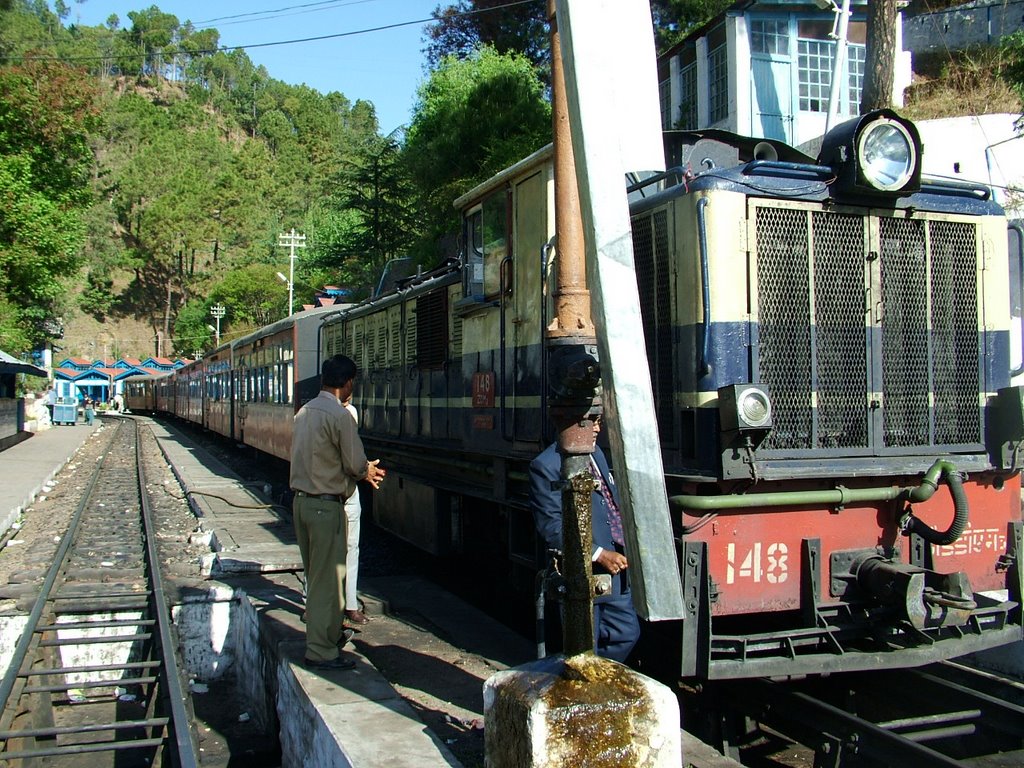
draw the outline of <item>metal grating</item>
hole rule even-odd
[[[447,306],[447,293],[444,289],[422,294],[418,297],[416,305],[416,314],[418,330],[417,339],[417,364],[420,369],[440,369],[446,361],[448,342]]]
[[[865,322],[865,232],[862,218],[850,215],[834,215],[817,212],[812,215],[814,271],[813,339],[817,401],[817,416],[814,445],[821,448],[864,447],[869,443],[869,424],[865,390],[868,380],[866,355],[849,352],[867,349],[867,326]]]
[[[982,441],[978,394],[981,383],[977,275],[978,267],[974,227],[962,222],[933,221],[929,223],[929,238],[931,257],[931,334],[934,401],[934,441],[939,444],[977,443]]]
[[[808,247],[810,234],[807,213],[801,210],[758,208],[756,218],[759,342],[758,346],[760,381],[769,385],[772,399],[774,427],[762,446],[768,450],[810,447],[812,428],[811,389],[811,342],[810,277]]]
[[[632,221],[634,257],[646,350],[661,440],[667,444],[673,443],[673,339],[671,305],[671,277],[668,244],[667,211],[661,210],[650,216],[638,217]]]
[[[929,382],[927,336],[927,266],[924,222],[919,220],[883,219],[880,226],[882,297],[884,312],[882,321],[883,341],[883,417],[885,445],[902,447],[929,444]]]
[[[911,448],[915,446],[978,444],[983,440],[979,393],[982,355],[978,303],[976,226],[969,222],[861,216],[796,208],[758,207],[755,216],[758,292],[758,378],[772,390],[775,426],[763,446],[768,450]],[[877,254],[872,251],[872,231],[878,235]]]
[[[450,318],[451,326],[450,330],[451,338],[451,357],[453,361],[461,361],[463,346],[463,320],[461,316],[452,314]],[[456,288],[452,287],[452,298],[457,298]]]
[[[389,366],[397,366],[401,365],[401,315],[399,311],[392,311],[390,314],[391,336],[389,349],[390,353]]]

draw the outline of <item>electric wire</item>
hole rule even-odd
[[[207,49],[186,50],[181,48],[159,50],[159,55],[165,58],[183,55],[194,57],[226,52],[316,42],[382,32],[404,27],[436,22],[440,20],[432,16],[428,18],[398,22],[379,26],[322,35],[258,43],[219,46]],[[91,62],[105,62],[137,59],[141,56],[150,56],[153,52],[137,52],[118,55],[110,54],[87,56],[62,56],[25,54],[8,56],[8,60],[24,62],[44,62],[48,61],[68,64]],[[455,18],[466,17],[529,4],[537,4],[542,0],[513,0],[504,4],[484,9],[476,9],[452,14],[445,18]]]

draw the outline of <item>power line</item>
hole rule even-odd
[[[319,2],[288,6],[281,8],[256,11],[213,18],[192,23],[196,26],[205,25],[211,25],[217,22],[225,22],[229,24],[246,23],[271,19],[289,15],[294,15],[329,10],[335,7],[342,7],[363,4],[370,2],[376,2],[380,0],[324,0]],[[292,11],[296,13],[288,13]]]
[[[171,57],[181,54],[192,56],[211,55],[215,53],[305,43],[356,36],[438,21],[434,16],[428,18],[407,21],[363,29],[317,36],[251,44],[220,46],[210,49],[201,49],[189,51],[180,48],[160,51],[160,56]],[[51,61],[63,63],[88,62],[105,62],[113,60],[135,59],[144,54],[138,52],[133,54],[61,57],[57,56],[15,55],[7,57],[11,60],[28,61]],[[503,4],[484,9],[477,9],[454,14],[450,17],[466,17],[529,4],[537,4],[542,0],[514,0]]]

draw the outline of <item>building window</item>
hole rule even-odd
[[[863,93],[866,56],[866,46],[858,45],[849,45],[848,50],[848,58],[847,65],[849,73],[849,97],[850,101],[849,114],[858,114]]]
[[[801,111],[827,112],[836,45],[835,41],[829,38],[831,27],[830,23],[811,20],[800,20],[798,24],[798,57],[799,107]],[[865,22],[852,22],[849,29],[849,42],[847,48],[847,93],[841,95],[840,111],[850,115],[858,112],[863,88],[866,54],[865,36],[866,28]]]
[[[751,20],[750,27],[750,38],[751,52],[755,54],[761,54],[789,56],[789,24],[788,19],[780,20],[760,20]]]
[[[709,79],[709,91],[708,95],[709,107],[709,120],[712,124],[725,119],[728,115],[728,74],[727,45],[723,43],[708,53]]]
[[[801,40],[798,42],[799,62],[799,107],[801,111],[826,112],[828,105],[834,47],[834,43],[823,41]]]
[[[679,70],[680,94],[679,116],[677,125],[680,129],[689,130],[697,130],[698,124],[697,63],[692,63]]]

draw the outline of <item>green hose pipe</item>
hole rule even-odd
[[[968,503],[961,476],[952,462],[940,460],[935,462],[925,475],[921,484],[910,493],[909,499],[911,503],[927,500],[934,494],[940,474],[944,476],[954,502],[954,516],[949,528],[944,532],[940,533],[913,516],[909,505],[898,523],[903,535],[917,534],[930,543],[941,546],[951,544],[959,538],[967,526],[969,514]]]
[[[955,513],[953,522],[946,532],[940,534],[906,512],[899,523],[905,535],[914,531],[931,543],[942,544],[952,543],[960,536],[966,526],[968,515],[967,501],[960,476],[952,462],[938,459],[926,472],[919,486],[902,487],[894,486],[854,489],[842,487],[826,490],[776,492],[752,494],[734,494],[714,496],[679,495],[670,497],[669,502],[674,510],[695,510],[706,513],[726,509],[748,509],[752,508],[819,504],[833,506],[843,506],[855,503],[905,499],[910,502],[922,502],[930,498],[936,491],[940,477],[944,476],[953,496]]]

